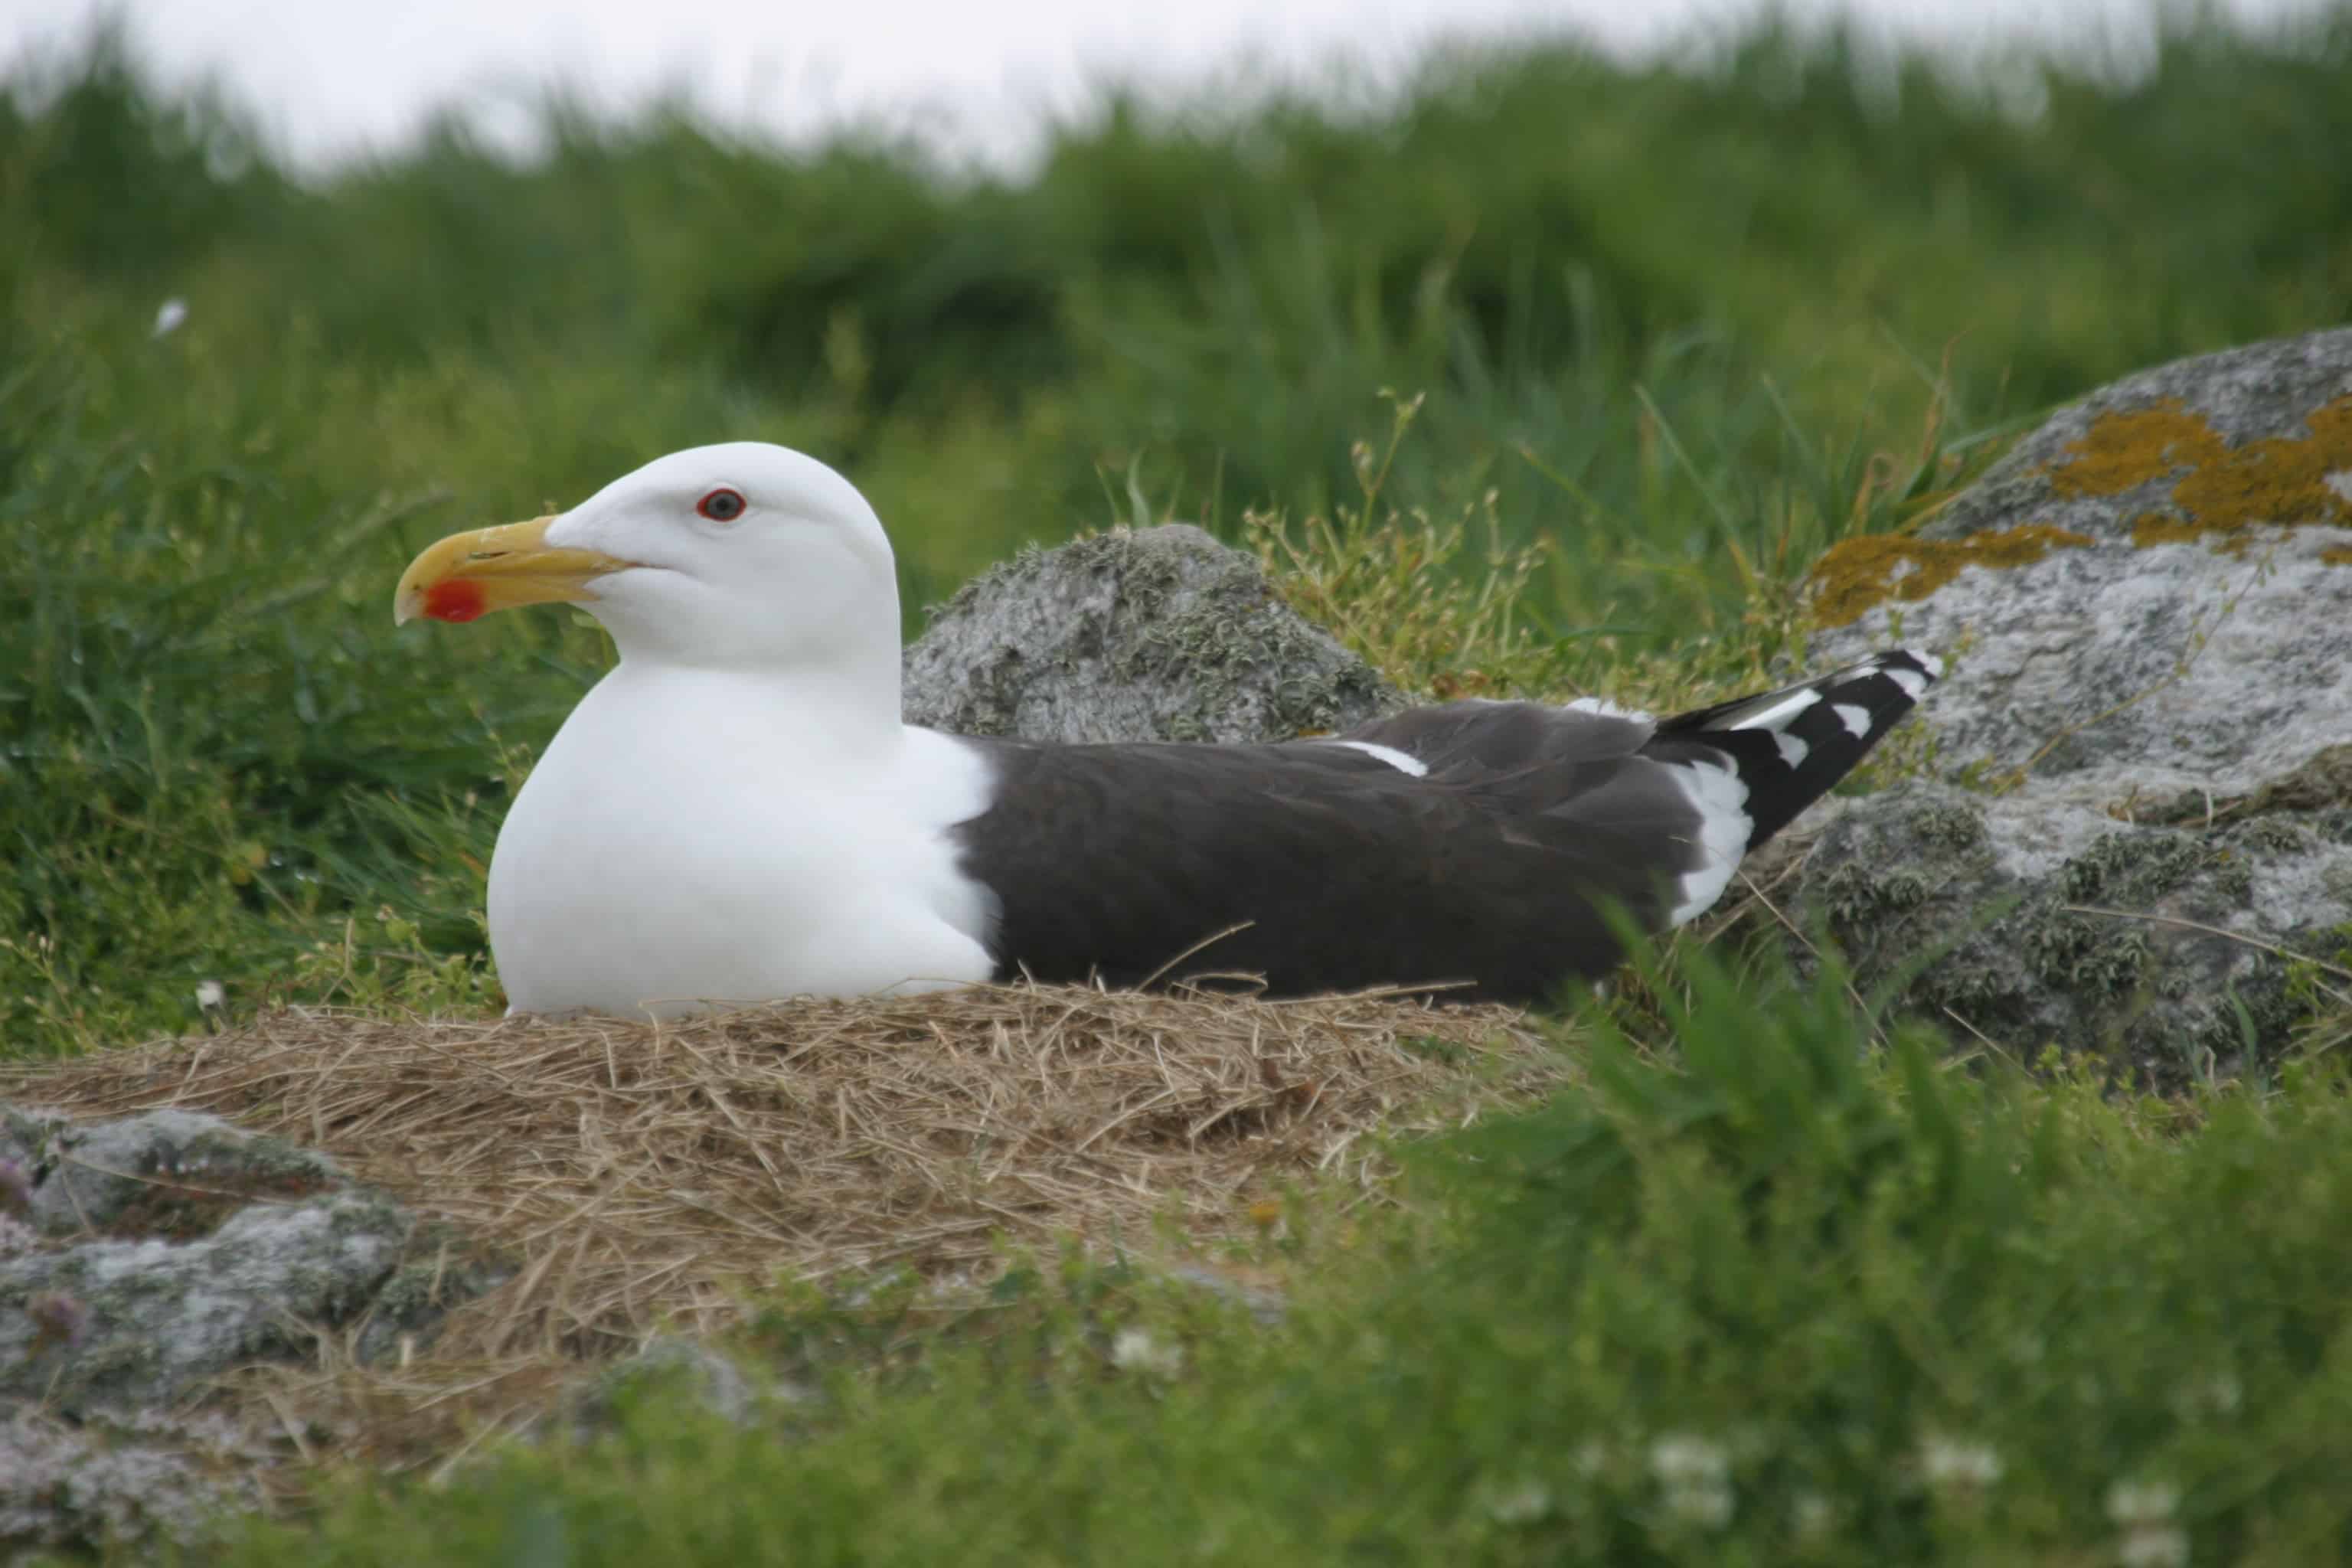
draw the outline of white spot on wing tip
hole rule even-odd
[[[1929,679],[1918,671],[1899,667],[1889,667],[1880,672],[1900,688],[1907,698],[1915,701],[1920,699],[1929,684]]]
[[[1678,901],[1669,914],[1669,923],[1678,927],[1710,908],[1727,889],[1748,848],[1754,824],[1746,808],[1748,788],[1732,767],[1701,762],[1668,764],[1669,772],[1697,812],[1701,866],[1677,878]]]
[[[1809,753],[1809,748],[1804,742],[1784,731],[1774,731],[1773,736],[1783,761],[1792,771],[1801,767]]]
[[[1931,680],[1941,679],[1945,673],[1945,664],[1941,658],[1923,649],[1914,648],[1906,648],[1899,650],[1919,664]]]
[[[1742,718],[1728,728],[1738,731],[1779,729],[1822,700],[1820,692],[1811,686],[1790,693],[1769,708]]]
[[[1333,743],[1370,755],[1410,776],[1419,778],[1426,775],[1429,768],[1425,763],[1398,749],[1373,742],[1356,741],[1340,741]]]
[[[1832,705],[1832,712],[1847,731],[1857,739],[1869,739],[1872,728],[1870,716],[1867,710],[1858,706],[1842,703]]]

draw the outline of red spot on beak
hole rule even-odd
[[[436,584],[425,591],[422,611],[423,616],[446,622],[465,623],[479,617],[486,611],[485,595],[478,584],[462,580],[449,580]]]

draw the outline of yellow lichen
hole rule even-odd
[[[2237,556],[2254,540],[2251,529],[2320,522],[2352,526],[2352,500],[2340,475],[2352,475],[2352,397],[2341,397],[2304,418],[2311,435],[2276,435],[2234,447],[2203,417],[2174,399],[2128,414],[2103,414],[2043,471],[2054,491],[2071,500],[2118,495],[2158,479],[2171,479],[2171,510],[2143,511],[2130,522],[2133,546],[2188,543],[2221,532],[2220,549]],[[2057,549],[2095,544],[2091,536],[2036,521],[2020,528],[1947,541],[1869,535],[1832,545],[1809,578],[1817,626],[1844,626],[1887,599],[1923,599],[1952,581],[1963,566],[2025,566]],[[2352,563],[2352,548],[2323,550],[2319,559],[2336,567]]]
[[[2043,472],[2056,494],[2066,499],[2109,498],[2158,480],[2172,479],[2168,510],[2142,511],[2132,522],[2132,541],[2138,547],[2222,537],[2216,547],[2232,555],[2243,552],[2261,526],[2314,524],[2352,525],[2352,500],[2340,476],[2352,474],[2352,395],[2315,409],[2306,418],[2307,436],[2261,438],[2233,447],[2201,416],[2174,399],[2132,413],[2105,413]],[[1888,598],[1923,600],[1967,566],[2011,567],[2040,561],[2052,548],[2091,546],[2092,537],[2046,524],[1944,542],[1874,535],[1843,541],[1825,554],[1808,579],[1818,626],[1843,626]],[[2330,564],[2352,564],[2352,549],[2329,549],[2320,558]]]
[[[2322,549],[2319,558],[2323,563],[2332,565],[2352,565],[2352,546],[2339,546]]]
[[[2045,470],[2053,489],[2069,498],[2110,496],[2179,472],[2168,496],[2174,510],[2144,512],[2133,521],[2133,541],[2138,546],[2196,541],[2210,534],[2237,535],[2258,526],[2352,522],[2352,501],[2329,482],[2335,473],[2352,470],[2352,396],[2326,405],[2306,417],[2309,436],[2265,437],[2231,447],[2203,418],[2173,401],[2130,414],[2102,414],[2086,435]],[[2227,539],[2221,547],[2234,553],[2244,550],[2247,540]]]
[[[2095,542],[2089,536],[2045,524],[2031,524],[2002,531],[1976,533],[1956,541],[1927,541],[1888,535],[1864,535],[1843,541],[1825,553],[1808,577],[1816,624],[1823,627],[1845,625],[1890,597],[1906,601],[1922,600],[1969,565],[2003,569],[2039,562],[2053,548],[2083,548]]]
[[[2226,455],[2226,444],[2201,416],[2187,412],[2178,400],[2168,400],[2153,407],[2128,414],[2102,413],[2083,438],[2068,445],[2063,457],[2044,469],[2054,490],[2069,498],[2111,496],[2186,468],[2192,468]]]

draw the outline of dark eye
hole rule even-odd
[[[696,506],[697,512],[705,518],[722,522],[731,521],[741,515],[746,509],[747,503],[740,492],[730,488],[722,487],[712,490],[702,497]]]

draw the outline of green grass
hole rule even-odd
[[[789,156],[667,112],[614,125],[550,105],[551,156],[516,166],[451,129],[369,166],[296,179],[222,102],[159,94],[110,38],[0,89],[0,1053],[68,1053],[202,1026],[195,987],[222,982],[232,1018],[281,998],[482,1011],[500,1002],[480,932],[481,875],[508,795],[609,650],[583,618],[551,612],[394,631],[389,591],[410,553],[449,529],[536,514],[676,446],[743,437],[788,441],[843,466],[873,497],[898,542],[910,616],[1015,546],[1124,521],[1192,517],[1267,553],[1301,605],[1429,690],[1610,691],[1663,704],[1756,679],[1798,647],[1793,586],[1829,541],[1911,519],[2049,405],[2145,364],[2352,316],[2352,9],[2275,44],[2179,29],[2131,83],[2021,61],[2000,95],[1913,59],[1872,86],[1846,45],[1760,32],[1707,70],[1620,68],[1565,50],[1438,61],[1389,110],[1116,106],[1060,132],[1034,178],[942,174],[915,150],[852,138]],[[1937,1068],[1932,1041],[1881,1034],[1839,994],[1699,967],[1693,994],[1599,1047],[1592,1092],[1417,1154],[1408,1211],[1340,1223],[1307,1198],[1273,1263],[1298,1298],[1276,1331],[1181,1291],[1084,1268],[1034,1270],[956,1331],[836,1305],[780,1305],[752,1338],[825,1384],[826,1398],[743,1435],[650,1404],[603,1449],[510,1454],[439,1493],[355,1481],[321,1521],[245,1541],[250,1562],[976,1561],[2108,1562],[2116,1487],[2169,1487],[2195,1561],[2316,1562],[2346,1556],[2347,1098],[2326,1062],[2169,1106],[2137,1102],[2054,1067],[2033,1080]],[[1106,1347],[1134,1323],[1187,1352],[1174,1377],[1114,1373]],[[150,336],[163,298],[188,301],[186,326]]]

